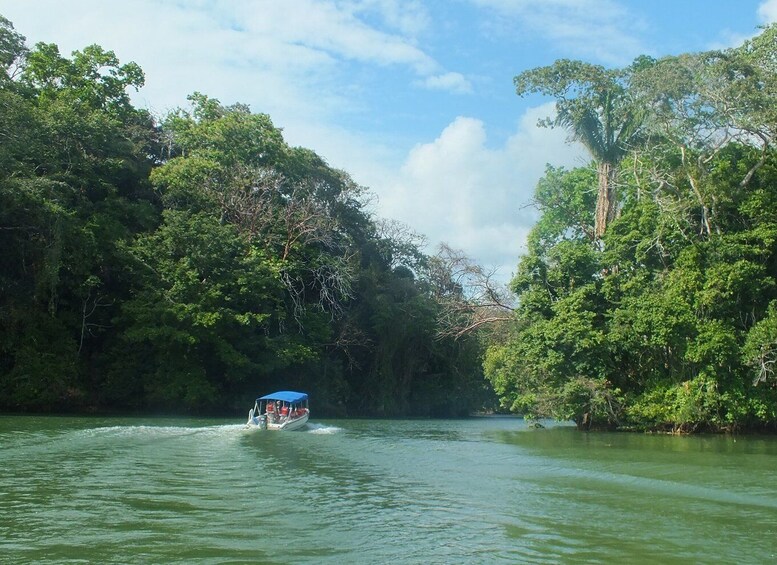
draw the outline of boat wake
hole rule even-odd
[[[169,438],[198,435],[203,436],[229,436],[236,430],[242,429],[244,425],[234,424],[226,425],[204,426],[164,426],[144,425],[110,426],[92,428],[81,430],[76,435],[94,438],[103,437],[142,437],[151,439],[158,438]]]
[[[309,433],[323,435],[329,435],[337,433],[343,429],[335,426],[329,426],[324,424],[320,424],[312,423],[308,422],[307,427],[307,432]]]

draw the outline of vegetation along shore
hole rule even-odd
[[[571,170],[549,164],[533,199],[540,215],[508,288],[501,288],[489,273],[449,246],[428,254],[422,234],[369,212],[370,191],[308,149],[288,145],[270,117],[240,104],[226,106],[204,93],[193,93],[185,106],[160,117],[133,105],[129,93],[144,86],[143,69],[94,44],[65,57],[53,43],[30,46],[10,21],[0,16],[0,410],[19,412],[155,412],[190,414],[240,414],[259,393],[280,389],[306,390],[319,416],[462,416],[478,411],[501,411],[576,421],[578,427],[683,432],[777,430],[777,74],[777,27],[771,25],[739,47],[653,59],[644,55],[625,68],[609,68],[570,59],[516,73],[516,95],[540,94],[555,102],[555,111],[542,125],[561,128],[590,151],[591,163]]]

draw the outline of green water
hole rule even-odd
[[[777,563],[777,437],[674,437],[631,434],[582,434],[568,427],[529,430],[520,419],[497,418],[445,421],[313,421],[306,432],[246,432],[237,421],[10,417],[0,417],[0,563],[749,563]]]

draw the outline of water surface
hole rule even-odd
[[[0,563],[733,563],[777,563],[777,438],[716,436],[691,437],[582,433],[564,425],[532,430],[517,418],[499,418],[435,421],[351,421],[315,420],[302,432],[245,431],[240,423],[220,420],[109,419],[0,416]]]

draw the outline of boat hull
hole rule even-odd
[[[268,429],[273,429],[277,431],[292,431],[300,429],[306,426],[310,414],[306,413],[298,418],[281,423],[274,424],[272,423],[268,423]]]
[[[309,419],[309,413],[306,413],[297,418],[287,420],[283,422],[267,422],[263,425],[258,417],[254,417],[250,419],[246,425],[247,428],[255,429],[259,430],[264,429],[271,431],[294,431],[305,427]]]

